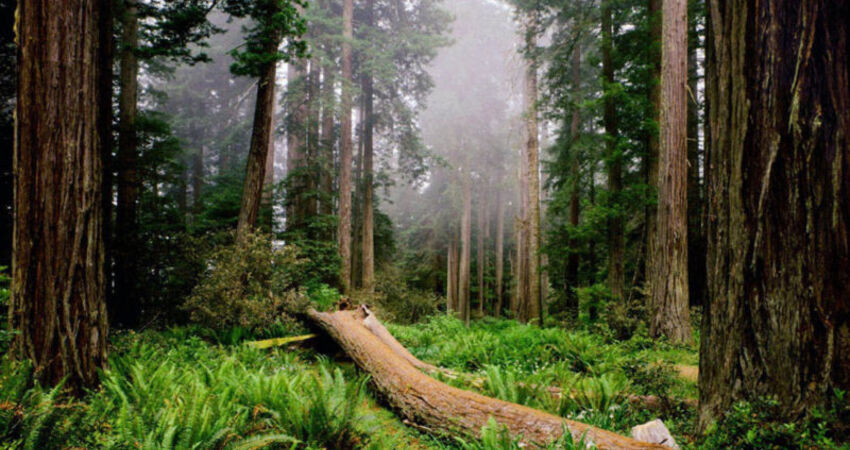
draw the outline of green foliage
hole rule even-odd
[[[218,248],[211,256],[208,270],[183,307],[191,313],[192,320],[214,330],[226,330],[238,326],[254,331],[281,321],[292,320],[285,313],[296,311],[305,305],[303,297],[296,289],[305,276],[303,270],[304,260],[297,257],[297,249],[290,246],[275,249],[268,236],[261,234],[249,234],[243,242]]]
[[[439,306],[444,303],[444,299],[430,292],[409,287],[404,278],[404,274],[397,268],[393,266],[385,266],[375,274],[375,294],[370,294],[363,291],[354,292],[353,298],[359,303],[366,304],[374,307],[380,316],[388,321],[401,324],[415,323],[426,317],[437,313]]]
[[[237,75],[257,77],[267,65],[281,60],[288,61],[295,57],[303,57],[306,51],[306,43],[297,39],[306,32],[306,23],[298,12],[297,7],[306,5],[303,0],[226,0],[223,4],[224,10],[233,17],[250,18],[253,23],[242,30],[245,36],[244,46],[233,50],[231,54],[235,61],[231,66],[231,72]],[[278,49],[282,40],[287,42],[286,50],[282,52]]]
[[[10,278],[6,274],[6,266],[0,266],[0,355],[4,354],[8,351],[13,335],[13,330],[8,329],[9,320],[7,316],[9,305],[10,292],[9,287]]]
[[[519,450],[527,447],[527,444],[523,443],[521,436],[512,436],[507,428],[491,418],[485,426],[481,430],[480,441],[470,441],[460,438],[456,438],[459,448],[465,450]],[[549,450],[569,450],[592,449],[597,447],[586,441],[583,435],[579,440],[575,440],[565,426],[561,437],[551,442],[536,446],[537,447]]]
[[[748,402],[741,402],[734,404],[721,421],[712,425],[706,434],[706,439],[697,447],[707,449],[716,448],[759,449],[814,448],[822,449],[839,448],[850,448],[847,423],[850,418],[850,408],[844,391],[834,390],[827,409],[816,409],[801,421],[789,422],[780,419],[778,400],[768,398],[764,398]]]

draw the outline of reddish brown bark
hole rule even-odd
[[[353,37],[353,0],[343,0],[342,83],[342,100],[340,149],[339,198],[339,225],[338,234],[339,252],[341,260],[341,286],[344,293],[348,293],[351,288],[351,257],[352,253],[351,236],[351,188],[352,140],[352,89],[353,85],[352,74],[352,54],[351,41]]]
[[[610,90],[610,86],[614,84],[614,71],[612,55],[613,49],[613,29],[611,0],[604,0],[602,11],[602,52],[603,80],[606,85],[605,91],[603,119],[606,135],[606,156],[608,168],[608,189],[613,202],[618,204],[622,186],[622,156],[617,148],[618,136],[618,121],[616,107],[616,100]],[[608,283],[611,293],[615,299],[622,299],[624,295],[624,230],[622,218],[615,212],[608,220],[607,240],[609,253],[608,264]]]
[[[506,427],[511,434],[530,444],[543,445],[561,436],[566,428],[575,440],[583,438],[594,443],[599,449],[642,448],[666,448],[660,445],[641,442],[577,422],[572,421],[537,410],[452,387],[436,380],[419,371],[433,369],[430,365],[417,366],[417,359],[399,345],[391,345],[395,341],[367,310],[362,309],[323,313],[309,310],[309,318],[330,335],[359,367],[370,374],[374,385],[390,405],[409,421],[433,431],[477,437],[484,426],[492,419]]]
[[[758,2],[713,0],[709,2],[711,32],[709,41],[710,69],[707,86],[710,104],[711,142],[709,196],[709,297],[704,314],[700,358],[700,426],[705,428],[735,401],[769,395],[779,401],[781,414],[792,419],[824,403],[833,388],[850,389],[850,193],[850,29],[850,5],[841,1]]]
[[[33,361],[36,375],[41,382],[54,385],[67,377],[66,385],[77,393],[98,383],[97,372],[105,366],[107,325],[105,301],[104,252],[102,233],[102,151],[98,131],[99,115],[100,86],[98,22],[100,2],[95,0],[35,1],[18,3],[19,67],[14,155],[14,223],[10,324],[17,332],[13,345],[14,354]]]
[[[657,222],[656,233],[651,252],[649,309],[650,335],[654,337],[665,336],[675,343],[686,343],[692,341],[688,297],[688,276],[687,176],[687,0],[662,0],[662,7],[662,52],[659,165]]]
[[[470,319],[470,271],[471,249],[471,176],[465,167],[462,175],[463,203],[463,208],[461,222],[460,238],[461,242],[459,265],[458,300],[458,308],[464,321],[468,326]]]
[[[501,315],[501,311],[503,307],[503,297],[504,251],[504,225],[505,205],[502,199],[502,189],[499,187],[496,200],[497,208],[495,254],[495,284],[496,304],[494,310],[494,314],[497,318]]]

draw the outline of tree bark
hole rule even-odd
[[[263,196],[263,190],[273,122],[274,108],[274,97],[277,65],[275,61],[266,64],[259,78],[257,88],[257,95],[251,141],[247,163],[241,206],[237,226],[237,241],[241,242],[255,229]],[[278,39],[274,39],[265,46],[264,53],[271,54],[276,53],[279,43]]]
[[[363,289],[369,292],[374,292],[374,239],[373,196],[374,192],[373,167],[373,134],[374,128],[373,95],[373,78],[371,73],[364,73],[363,78],[364,114],[363,145],[363,207],[362,216],[363,220],[362,227],[362,276],[361,280]],[[367,16],[365,25],[370,28],[373,24],[374,0],[366,0]]]
[[[659,149],[659,132],[658,128],[661,98],[661,57],[662,25],[661,0],[649,0],[648,7],[650,26],[650,88],[648,94],[653,123],[648,135],[648,153],[646,157],[646,183],[652,190],[654,202],[646,207],[645,215],[646,227],[646,244],[647,248],[645,266],[645,277],[647,281],[651,278],[651,273],[653,253],[651,249],[655,248],[655,243],[657,220],[656,214],[658,209],[657,199]]]
[[[675,343],[687,343],[692,341],[688,298],[687,179],[687,0],[662,0],[663,25],[660,124],[660,153],[658,187],[657,230],[651,257],[649,314],[650,320],[650,335],[654,337],[665,336]]]
[[[575,234],[580,218],[580,157],[578,153],[578,146],[580,127],[580,112],[578,104],[578,97],[581,91],[581,47],[576,41],[572,59],[572,78],[575,101],[573,108],[570,127],[571,146],[570,165],[570,224]],[[571,237],[569,244],[570,252],[567,263],[566,272],[566,280],[567,290],[566,294],[569,316],[574,319],[578,319],[579,305],[577,290],[579,283],[578,275],[580,259],[578,239]]]
[[[15,144],[13,152],[15,213],[10,310],[10,324],[17,332],[12,347],[16,357],[31,359],[39,382],[54,385],[66,379],[66,386],[78,394],[98,384],[98,372],[106,364],[107,328],[102,221],[102,151],[99,135],[99,121],[109,119],[100,115],[99,101],[104,92],[99,84],[102,67],[98,66],[100,47],[98,24],[100,2],[96,0],[69,0],[61,2],[42,0],[18,3],[17,30],[19,38]]]
[[[528,273],[528,297],[525,301],[527,305],[527,311],[526,320],[536,320],[538,324],[542,324],[542,309],[540,259],[540,203],[539,150],[537,108],[537,70],[536,63],[530,59],[527,63],[525,78],[526,124],[526,149],[528,180],[528,192],[527,196],[528,206],[527,239]],[[526,46],[532,50],[536,45],[537,21],[536,15],[531,15],[526,30]]]
[[[339,227],[338,231],[339,251],[341,262],[341,285],[343,293],[349,293],[351,288],[351,176],[352,150],[352,89],[353,85],[352,74],[352,53],[351,42],[353,38],[353,0],[343,0],[342,84],[342,104],[339,188],[340,193],[339,206]]]
[[[302,221],[304,207],[302,202],[303,186],[303,175],[299,171],[304,165],[304,161],[307,157],[305,150],[306,135],[301,113],[303,105],[306,101],[305,94],[304,62],[291,61],[287,66],[286,119],[287,159],[286,163],[287,173],[287,192],[286,228],[290,230],[296,229]]]
[[[454,235],[450,233],[450,241],[447,247],[447,291],[446,295],[447,301],[447,314],[454,315],[458,309],[457,293],[458,275],[458,266],[457,268],[458,251],[456,239]]]
[[[605,0],[602,9],[602,50],[603,80],[605,84],[604,107],[603,119],[606,135],[606,156],[608,168],[608,188],[613,208],[619,210],[620,206],[620,196],[622,189],[622,156],[617,148],[618,140],[618,121],[616,107],[616,101],[610,89],[614,82],[614,71],[612,55],[613,49],[613,32],[611,0]],[[618,210],[609,217],[607,235],[609,256],[608,261],[608,285],[612,295],[616,299],[622,299],[624,295],[624,226]]]
[[[477,262],[478,292],[478,310],[479,316],[483,316],[484,310],[484,272],[485,264],[484,260],[485,256],[485,241],[484,237],[485,231],[485,196],[482,191],[479,195],[477,217],[478,226],[477,241]]]
[[[780,402],[780,413],[790,420],[824,403],[833,388],[850,389],[850,214],[850,58],[848,46],[850,6],[841,1],[759,2],[710,0],[710,22],[708,94],[711,105],[711,149],[709,194],[709,298],[705,307],[700,356],[700,427],[704,429],[735,401],[770,395]]]
[[[331,215],[333,211],[333,176],[334,150],[336,139],[334,127],[335,103],[335,69],[331,61],[323,67],[323,83],[322,87],[323,93],[321,134],[322,153],[320,159],[321,168],[320,181],[320,188],[322,195],[319,207],[319,213],[323,215]]]
[[[499,318],[503,305],[503,292],[504,256],[504,225],[505,205],[502,199],[502,188],[499,187],[497,193],[497,208],[495,254],[495,285],[496,303],[494,311],[494,316]]]
[[[391,407],[399,412],[404,418],[433,432],[478,437],[482,429],[491,419],[506,427],[512,436],[519,437],[527,444],[542,446],[562,436],[565,431],[569,432],[574,440],[584,439],[591,442],[601,449],[640,448],[666,448],[660,445],[642,442],[537,410],[452,387],[436,380],[423,373],[412,362],[417,360],[401,346],[388,344],[396,340],[375,328],[376,319],[364,307],[356,310],[325,313],[309,310],[308,317],[328,334],[361,369],[369,373],[375,386]]]
[[[135,253],[138,249],[138,202],[140,181],[138,177],[138,158],[136,121],[138,94],[138,60],[135,52],[138,45],[138,12],[136,0],[125,0],[122,18],[122,31],[120,63],[119,130],[119,144],[117,156],[117,200],[115,233],[117,237],[115,252],[115,279],[116,287],[115,304],[111,305],[116,323],[124,327],[133,327],[138,323],[140,308],[136,285],[138,270],[135,263],[136,259]]]
[[[463,178],[463,208],[461,222],[461,240],[458,295],[458,299],[461,316],[468,327],[470,320],[470,271],[471,249],[471,175],[466,167],[461,175]]]

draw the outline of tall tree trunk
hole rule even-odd
[[[457,313],[459,309],[458,294],[458,259],[459,261],[457,238],[453,230],[450,234],[450,241],[448,246],[447,291],[447,314],[452,315]]]
[[[269,232],[274,232],[274,222],[275,217],[273,205],[274,199],[274,191],[275,175],[274,171],[276,154],[275,153],[275,137],[273,122],[269,130],[268,149],[265,162],[265,168],[263,184],[263,197],[262,206],[269,210],[268,217],[264,218],[265,222],[263,225]],[[276,110],[273,100],[272,111]]]
[[[477,243],[477,262],[478,292],[478,310],[479,316],[483,316],[484,294],[484,273],[485,264],[484,260],[485,256],[485,241],[484,237],[485,231],[485,193],[479,193],[477,217],[478,224]]]
[[[363,145],[363,192],[362,255],[362,287],[368,292],[374,292],[374,248],[373,187],[373,134],[374,124],[373,101],[373,78],[371,73],[364,73],[363,78],[364,114]],[[367,16],[365,25],[370,28],[373,24],[373,18],[374,0],[366,0]]]
[[[116,287],[115,304],[111,305],[116,323],[121,327],[134,327],[139,319],[140,309],[136,286],[138,270],[135,263],[137,258],[134,253],[138,251],[138,201],[139,193],[137,136],[136,123],[138,88],[138,61],[135,52],[138,42],[138,12],[136,0],[125,0],[122,20],[122,48],[120,57],[119,136],[119,144],[117,156],[117,207],[116,218],[115,277]]]
[[[709,297],[705,310],[701,341],[699,424],[703,430],[736,400],[770,396],[779,400],[781,414],[790,419],[823,404],[834,388],[850,389],[850,202],[850,43],[850,5],[841,1],[759,2],[711,0],[710,5],[711,40],[708,89],[711,106],[711,167],[709,187]]]
[[[351,170],[352,156],[352,120],[351,116],[352,104],[352,55],[351,42],[353,38],[353,27],[352,23],[353,9],[353,0],[343,0],[343,32],[342,55],[342,104],[339,188],[340,193],[339,208],[339,228],[338,235],[341,264],[341,280],[343,293],[348,293],[351,288]]]
[[[542,310],[540,260],[540,199],[539,154],[538,124],[537,113],[537,70],[536,63],[532,60],[528,60],[525,77],[526,125],[526,150],[528,178],[528,212],[527,231],[528,279],[527,320],[537,320],[537,324],[542,324]],[[532,49],[536,46],[537,18],[534,13],[530,18],[526,31],[526,45],[528,49]]]
[[[658,187],[657,230],[651,257],[649,310],[650,324],[650,335],[654,337],[665,336],[675,343],[686,343],[691,341],[691,332],[688,295],[688,285],[687,168],[687,0],[662,0],[663,26],[660,125],[660,153]]]
[[[572,64],[572,78],[574,93],[576,100],[573,108],[570,126],[571,147],[570,164],[570,223],[575,233],[579,224],[580,214],[580,157],[578,153],[578,146],[580,127],[580,113],[578,100],[581,89],[581,48],[577,42],[573,51]],[[567,302],[566,306],[570,317],[574,319],[578,319],[579,305],[577,290],[579,283],[578,275],[580,259],[578,238],[571,237],[569,243],[570,252],[568,256],[566,275],[567,290],[566,294]]]
[[[319,209],[319,213],[323,215],[329,215],[333,213],[333,184],[334,148],[336,140],[334,126],[335,104],[335,69],[332,62],[328,62],[323,69],[323,91],[321,137],[322,153],[320,159],[321,168],[320,181],[321,200]]]
[[[15,144],[13,152],[15,220],[14,224],[10,324],[17,332],[13,345],[14,354],[33,361],[36,376],[43,383],[54,385],[66,378],[66,385],[78,394],[98,384],[98,372],[106,363],[106,338],[108,330],[105,301],[104,253],[102,229],[102,151],[99,136],[99,121],[109,119],[100,115],[100,95],[106,95],[99,84],[102,67],[98,67],[100,44],[98,25],[100,1],[94,0],[69,0],[61,2],[43,0],[18,2],[17,29],[19,38]]]
[[[319,206],[317,192],[321,181],[319,169],[321,162],[320,120],[321,100],[321,69],[318,58],[314,56],[310,61],[308,85],[308,102],[306,102],[306,114],[305,121],[307,129],[308,159],[308,165],[309,169],[305,183],[306,190],[310,193],[305,201],[306,205],[305,212],[306,217],[314,217],[318,212]]]
[[[612,0],[604,0],[602,14],[602,49],[603,81],[605,85],[604,108],[603,119],[606,135],[606,156],[608,168],[608,188],[613,209],[617,210],[608,219],[607,236],[609,256],[608,261],[608,285],[612,295],[616,299],[622,299],[624,295],[624,233],[623,222],[619,212],[620,206],[620,196],[622,188],[622,156],[617,148],[618,138],[618,121],[616,109],[616,100],[611,90],[614,80],[614,71],[612,55],[613,47]]]
[[[267,63],[263,68],[257,85],[257,94],[251,140],[247,164],[241,205],[237,227],[237,241],[242,242],[248,234],[255,230],[263,195],[263,190],[273,122],[274,108],[274,97],[277,65],[276,61]],[[276,38],[265,44],[264,53],[271,54],[276,53],[280,40]]]
[[[470,316],[470,279],[471,235],[471,176],[467,168],[465,167],[462,174],[463,180],[463,208],[461,222],[461,242],[459,276],[459,284],[458,288],[459,292],[458,299],[461,316],[465,323],[469,326]]]
[[[645,210],[645,244],[647,248],[645,264],[645,277],[648,282],[651,276],[649,272],[653,266],[652,258],[657,224],[656,214],[658,209],[657,204],[658,171],[659,155],[659,131],[657,126],[653,126],[648,135],[648,152],[645,163],[646,177],[646,183],[652,189],[655,196],[656,203],[647,206]],[[659,114],[661,99],[661,65],[662,23],[661,0],[649,0],[648,7],[650,26],[649,30],[650,34],[650,87],[648,95],[653,122],[657,125],[660,120]]]
[[[505,205],[502,198],[502,188],[499,187],[497,193],[497,200],[496,198],[497,208],[495,254],[495,285],[496,303],[494,311],[495,317],[500,317],[503,304],[503,296],[504,248],[504,225]]]

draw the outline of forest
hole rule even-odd
[[[456,449],[461,450],[578,449],[850,449],[850,1],[829,0],[0,0],[0,413],[0,449]]]

